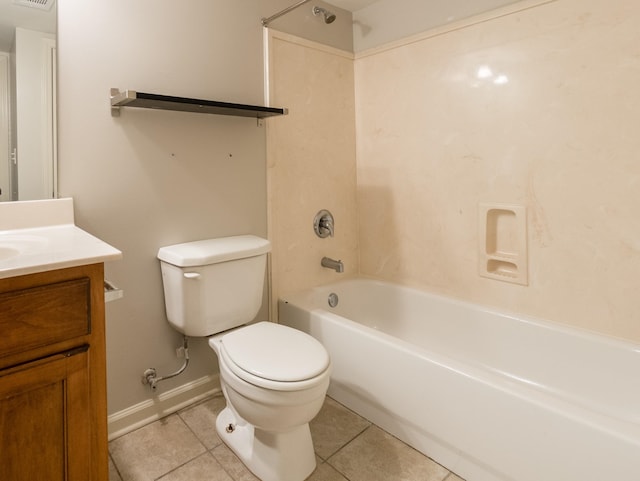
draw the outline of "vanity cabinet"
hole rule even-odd
[[[104,303],[103,263],[0,279],[0,481],[106,481],[108,476]]]

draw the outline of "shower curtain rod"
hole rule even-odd
[[[288,13],[298,7],[304,4],[309,2],[311,0],[303,0],[291,6],[290,6],[279,12],[267,18],[263,18],[261,19],[262,25],[266,27],[269,23],[279,17]]]

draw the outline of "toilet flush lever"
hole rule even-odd
[[[187,272],[183,274],[184,277],[188,279],[197,279],[200,277],[200,273],[194,272]]]

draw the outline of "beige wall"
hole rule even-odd
[[[635,291],[640,270],[640,165],[636,159],[640,148],[640,108],[638,31],[640,8],[635,0],[559,0],[549,4],[449,31],[442,29],[393,47],[365,52],[355,62],[358,200],[360,223],[360,269],[363,274],[412,285],[464,299],[569,324],[640,342],[640,298]],[[528,286],[520,286],[478,276],[479,225],[478,206],[481,202],[516,203],[528,208]]]
[[[166,322],[159,264],[155,256],[160,246],[204,238],[249,233],[266,236],[266,205],[264,128],[257,127],[255,119],[124,108],[119,119],[110,115],[109,90],[114,87],[174,95],[263,104],[262,34],[258,0],[238,2],[234,0],[191,0],[187,9],[184,2],[165,2],[113,0],[96,2],[65,0],[59,3],[60,145],[60,194],[74,197],[78,225],[124,251],[124,260],[107,264],[107,276],[125,290],[123,299],[107,304],[107,332],[109,413],[114,413],[153,397],[139,379],[147,367],[157,367],[161,375],[171,373],[181,364],[174,354],[182,339]],[[161,383],[159,393],[218,371],[215,356],[204,341],[192,341],[191,364],[183,376]]]
[[[351,54],[273,31],[269,43],[271,103],[288,106],[290,114],[268,125],[268,158],[269,234],[274,246],[272,254],[272,297],[274,302],[281,294],[339,279],[358,273],[357,238],[354,98],[353,81],[353,58]],[[316,236],[313,230],[313,219],[320,209],[329,209],[335,218],[335,237],[322,239]],[[343,260],[346,272],[340,274],[320,266],[322,256]]]
[[[124,108],[120,117],[111,117],[109,105],[110,87],[259,105],[264,103],[263,32],[260,20],[291,4],[287,1],[238,0],[141,1],[111,0],[97,1],[63,0],[59,2],[59,170],[60,196],[74,196],[77,224],[123,251],[124,260],[107,264],[106,275],[126,292],[123,299],[107,304],[107,345],[109,413],[121,413],[156,398],[139,382],[144,369],[155,366],[161,375],[173,372],[182,363],[174,354],[182,339],[166,322],[160,270],[156,255],[160,246],[199,239],[248,233],[267,236],[265,127],[258,127],[255,119]],[[159,394],[218,372],[215,356],[204,340],[191,340],[191,363],[185,374],[160,384]],[[326,41],[332,36],[350,40],[350,21],[334,22],[333,29],[313,28],[311,6],[301,14],[309,37]],[[266,301],[259,318],[268,317]],[[292,19],[283,19],[283,29]]]

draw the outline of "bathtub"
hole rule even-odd
[[[489,310],[480,306],[374,280],[354,279],[301,292],[279,300],[279,322],[311,334],[326,346],[332,358],[333,372],[328,395],[469,481],[640,481],[640,346],[556,324]],[[329,294],[338,294],[337,307],[328,306]]]

